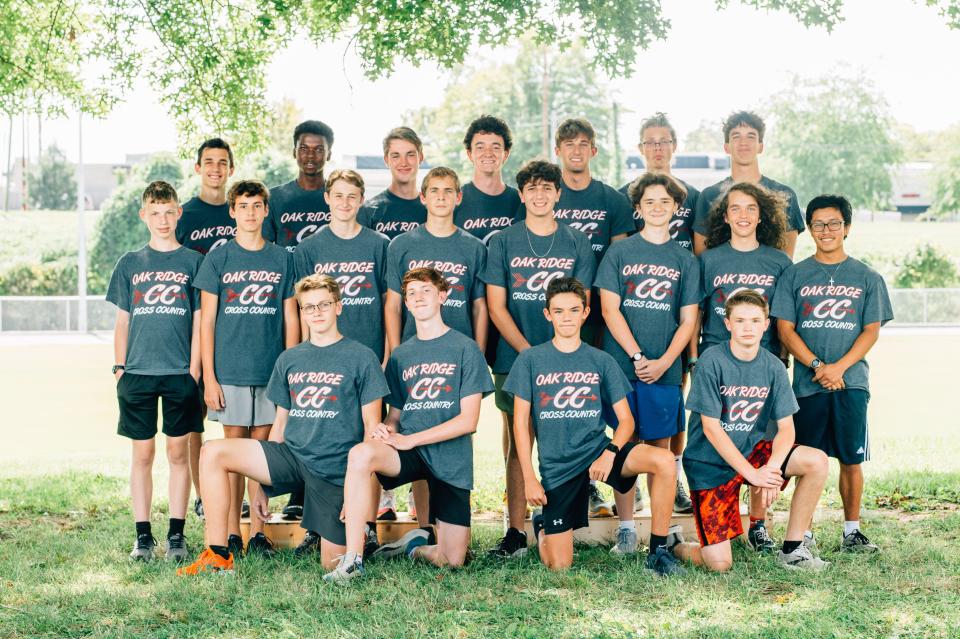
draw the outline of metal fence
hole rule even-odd
[[[75,296],[37,296],[33,297],[0,297],[0,332],[70,332],[78,330],[79,310],[79,298]],[[890,294],[896,320],[890,324],[900,326],[960,326],[960,288],[948,289],[891,289]],[[117,309],[101,296],[87,296],[87,331],[112,331]]]

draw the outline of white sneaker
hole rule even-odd
[[[636,529],[618,528],[616,544],[610,550],[611,554],[616,555],[631,555],[637,553],[638,542]]]
[[[813,532],[805,532],[803,537],[802,544],[809,549],[813,554],[817,549],[817,541],[815,537]]]
[[[675,546],[679,544],[684,543],[684,539],[681,525],[677,524],[668,527],[668,533],[666,537],[666,548],[672,552]]]
[[[829,563],[813,555],[809,549],[802,542],[795,550],[786,555],[781,549],[778,553],[778,562],[786,568],[792,570],[820,571],[829,566]]]
[[[339,563],[334,569],[323,576],[323,580],[329,583],[345,583],[350,580],[365,575],[365,570],[361,558],[355,553],[347,553],[341,557]]]

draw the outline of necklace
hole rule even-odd
[[[560,224],[558,223],[552,235],[550,244],[546,252],[542,255],[537,253],[533,247],[532,243],[531,234],[528,227],[524,224],[529,247],[531,252],[535,257],[540,258],[546,257],[552,250]]]
[[[827,270],[821,263],[817,262],[818,265],[821,269],[829,278],[829,286],[834,286],[834,278],[842,267],[845,262],[845,259],[834,269],[832,276]]]

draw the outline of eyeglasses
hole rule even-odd
[[[329,301],[325,301],[318,304],[310,304],[299,307],[304,314],[312,315],[317,312],[325,312],[333,308],[334,302]]]
[[[841,229],[845,224],[843,220],[838,220],[834,219],[826,223],[822,222],[814,222],[810,224],[811,231],[818,233],[822,232],[826,229],[833,231]]]
[[[671,139],[666,139],[664,140],[650,140],[642,141],[642,146],[649,148],[659,148],[672,145],[674,141]]]

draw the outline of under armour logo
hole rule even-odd
[[[554,518],[553,523],[554,526],[561,525],[563,524],[563,520],[561,519],[555,519]]]

